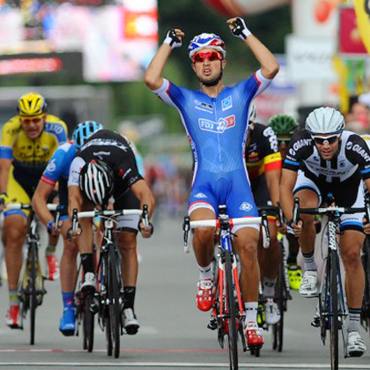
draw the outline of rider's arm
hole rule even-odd
[[[294,201],[293,192],[294,188],[297,178],[297,173],[298,172],[283,168],[280,186],[280,197],[279,195],[281,205],[285,216],[288,221],[292,220],[293,216],[293,211]]]
[[[151,218],[154,209],[154,205],[155,203],[154,198],[151,191],[148,186],[145,180],[140,180],[136,182],[131,186],[131,189],[135,196],[140,200],[141,204],[141,210],[145,204],[148,205],[149,218],[150,216]]]
[[[45,182],[40,180],[37,187],[32,200],[32,204],[36,214],[40,221],[46,226],[48,225],[49,221],[54,220],[53,216],[47,207],[47,200],[49,196],[52,192],[54,188],[54,186]]]
[[[165,40],[156,53],[144,75],[144,81],[147,87],[148,87],[152,90],[157,90],[162,86],[163,82],[163,71],[168,59],[171,54],[173,48],[181,45],[181,41],[185,34],[179,29],[174,30],[176,36],[180,41],[180,45],[175,45],[177,43],[171,44],[170,34],[169,36],[170,30]]]
[[[70,185],[68,188],[68,204],[69,202],[68,209],[69,216],[72,220],[73,210],[77,208],[77,212],[80,212],[82,208],[82,203],[83,199],[79,186],[74,185]]]
[[[279,64],[273,54],[268,50],[266,46],[255,37],[247,28],[244,20],[240,18],[231,18],[227,22],[232,33],[237,37],[241,38],[249,47],[261,66],[261,71],[263,76],[268,79],[273,79],[279,70]],[[237,34],[233,32],[237,25],[237,19],[239,19],[241,23],[239,23],[238,28],[241,30]]]
[[[7,159],[0,159],[0,194],[7,191],[9,176],[9,172],[11,167],[12,161],[13,160]]]
[[[274,170],[265,172],[266,181],[270,196],[272,202],[274,206],[277,206],[279,201],[279,187],[281,171],[280,169],[276,169],[278,170]]]

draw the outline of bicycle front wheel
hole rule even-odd
[[[238,356],[237,339],[238,331],[237,333],[236,312],[236,304],[234,294],[234,286],[232,276],[232,271],[231,254],[227,251],[225,251],[225,255],[226,289],[227,298],[228,322],[228,349],[229,353],[230,369],[238,369]]]
[[[84,349],[88,349],[88,352],[92,352],[94,344],[94,314],[92,311],[92,305],[94,297],[93,292],[86,292],[84,297],[83,318],[82,320],[83,324],[83,341]]]
[[[29,251],[31,260],[29,265],[30,269],[29,274],[29,290],[30,298],[29,296],[30,312],[30,344],[34,346],[35,340],[36,314],[37,302],[36,288],[37,282],[37,247],[36,243],[32,242],[29,246]]]
[[[113,345],[113,349],[114,357],[118,358],[120,354],[120,344],[121,322],[121,308],[119,284],[120,278],[120,270],[118,265],[119,261],[115,251],[114,245],[113,244],[108,247],[108,279],[107,296],[109,300],[109,319],[111,340]]]
[[[339,365],[338,354],[338,279],[338,256],[335,251],[329,250],[330,266],[330,310],[329,314],[330,330],[330,346],[331,368],[333,370],[337,370]]]

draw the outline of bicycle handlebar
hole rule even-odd
[[[31,204],[15,203],[11,203],[6,205],[6,208],[10,210],[27,210],[32,209],[32,205]],[[58,204],[50,203],[51,204],[47,204],[47,206],[48,210],[52,211],[56,211],[58,207]]]

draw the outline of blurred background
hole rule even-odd
[[[162,102],[144,86],[142,79],[143,73],[168,30],[172,28],[181,28],[186,34],[183,48],[175,50],[165,70],[165,76],[177,84],[193,89],[198,87],[187,54],[187,44],[193,36],[202,32],[216,32],[226,41],[228,63],[224,76],[226,85],[232,85],[249,76],[258,68],[257,62],[242,42],[231,35],[225,22],[230,16],[243,16],[249,28],[279,59],[281,66],[280,72],[269,89],[256,100],[259,122],[266,123],[271,116],[278,113],[291,113],[303,124],[308,113],[317,106],[328,105],[339,108],[346,116],[349,128],[361,133],[369,133],[370,81],[370,0],[103,0],[22,0],[6,1],[0,0],[0,123],[3,124],[16,113],[17,100],[24,92],[35,91],[45,96],[49,105],[49,112],[64,119],[71,131],[78,122],[89,119],[95,120],[125,135],[136,144],[144,159],[145,176],[156,194],[158,207],[156,213],[164,212],[172,215],[185,214],[191,175],[192,159],[187,138],[177,111]]]

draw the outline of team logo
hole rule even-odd
[[[213,113],[213,106],[210,104],[204,102],[198,101],[200,100],[196,100],[194,101],[195,105],[195,108],[199,110],[205,111],[211,113]]]
[[[235,115],[233,115],[225,118],[221,118],[216,122],[213,121],[200,118],[198,121],[200,129],[204,131],[210,131],[216,133],[223,133],[225,130],[235,126]]]
[[[198,199],[207,198],[207,196],[203,193],[198,193],[193,196]]]
[[[230,94],[229,96],[221,101],[222,111],[224,111],[228,109],[232,108],[232,97]]]
[[[346,147],[347,150],[351,150],[353,146],[353,142],[347,142]]]
[[[55,171],[56,168],[55,159],[52,159],[49,163],[46,169],[48,172],[52,172]]]
[[[340,169],[341,168],[345,167],[345,161],[340,161],[339,164]]]
[[[249,203],[247,202],[243,202],[239,208],[240,210],[248,212],[249,211],[254,207]]]

